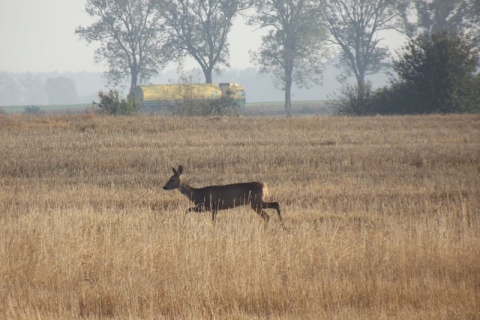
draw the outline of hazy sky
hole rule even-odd
[[[90,25],[93,20],[84,11],[86,0],[0,0],[0,71],[17,72],[48,72],[105,71],[105,65],[95,64],[93,60],[95,45],[79,39],[75,32],[75,27]],[[229,37],[230,45],[230,63],[232,68],[239,69],[251,66],[248,50],[259,47],[261,40],[260,33],[245,25],[244,21],[240,18],[235,21]]]

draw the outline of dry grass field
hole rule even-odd
[[[0,119],[0,319],[422,319],[480,319],[480,115],[380,117],[220,118],[138,117],[103,117],[91,115],[30,117],[4,114]],[[258,180],[269,184],[270,199],[283,205],[284,228],[273,210],[267,210],[272,218],[265,229],[261,218],[247,207],[220,212],[214,225],[209,213],[183,215],[189,201],[177,191],[165,191],[161,188],[171,175],[171,167],[183,164],[186,177],[193,186]]]

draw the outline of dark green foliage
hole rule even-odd
[[[366,83],[365,87],[365,91],[363,96],[359,95],[357,85],[345,85],[342,89],[340,94],[333,102],[333,106],[337,113],[341,115],[366,115],[371,114],[371,102],[373,98],[371,91],[371,83]]]
[[[100,91],[98,95],[100,100],[98,106],[101,113],[112,115],[131,115],[136,113],[140,110],[140,105],[136,102],[134,98],[131,94],[125,100],[124,98],[120,99],[118,90],[111,90],[107,93]]]
[[[394,69],[399,78],[392,88],[403,96],[402,100],[406,100],[411,105],[402,107],[411,113],[432,113],[437,112],[441,113],[464,112],[474,111],[475,104],[479,102],[479,98],[474,91],[474,82],[478,61],[477,53],[470,41],[460,35],[444,33],[430,35],[424,35],[408,44],[400,60],[394,62]]]
[[[411,40],[405,48],[400,59],[394,62],[394,70],[398,76],[389,87],[385,87],[365,97],[363,101],[356,101],[349,92],[343,94],[344,98],[343,108],[338,108],[339,112],[362,115],[373,114],[415,114],[480,112],[480,75],[476,74],[478,65],[478,51],[471,40],[461,35],[445,33],[430,35],[423,35],[414,40]]]

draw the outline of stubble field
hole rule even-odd
[[[146,117],[98,117],[93,115],[33,117],[2,115],[0,122],[0,318],[5,319],[266,319],[480,319],[480,115],[390,117],[210,118]],[[171,167],[183,164],[185,176],[193,186],[258,180],[268,183],[271,201],[278,201],[283,209],[284,227],[271,209],[269,225],[264,229],[262,219],[247,207],[220,212],[214,226],[209,213],[183,215],[190,203],[179,192],[160,189],[171,175]]]

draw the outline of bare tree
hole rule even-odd
[[[134,88],[139,81],[145,81],[157,74],[167,61],[163,50],[164,38],[161,33],[163,29],[161,16],[156,8],[159,4],[159,0],[87,0],[85,10],[89,15],[99,19],[88,27],[79,26],[75,32],[89,42],[100,42],[101,46],[95,52],[95,62],[108,61],[108,71],[104,74],[109,81],[117,86],[122,80],[130,78],[130,91]]]
[[[190,55],[200,66],[204,74],[206,83],[212,83],[212,72],[218,69],[219,65],[229,66],[228,60],[229,56],[229,46],[227,40],[232,24],[232,19],[242,10],[248,8],[248,0],[168,0],[164,8],[164,16],[169,36],[169,46],[171,51],[178,53],[177,59],[181,61],[186,55]]]
[[[325,53],[323,43],[327,38],[326,31],[318,22],[321,16],[320,7],[315,1],[305,0],[271,0],[267,1],[257,0],[256,5],[256,14],[250,19],[250,23],[269,30],[262,40],[262,45],[260,49],[252,53],[252,59],[260,68],[260,72],[273,74],[275,78],[275,85],[285,91],[285,111],[288,115],[291,111],[291,92],[292,84],[295,83],[301,87],[307,87],[311,83],[319,83],[321,71],[321,56]]]
[[[387,49],[379,45],[382,40],[379,34],[382,31],[396,29],[400,27],[400,15],[397,9],[399,4],[403,3],[402,1],[390,0],[318,0],[322,3],[323,9],[323,20],[331,35],[331,42],[337,45],[341,48],[340,63],[345,69],[347,75],[353,73],[357,82],[357,100],[362,101],[365,96],[366,90],[366,75],[379,72],[385,65],[385,60],[387,56]]]

